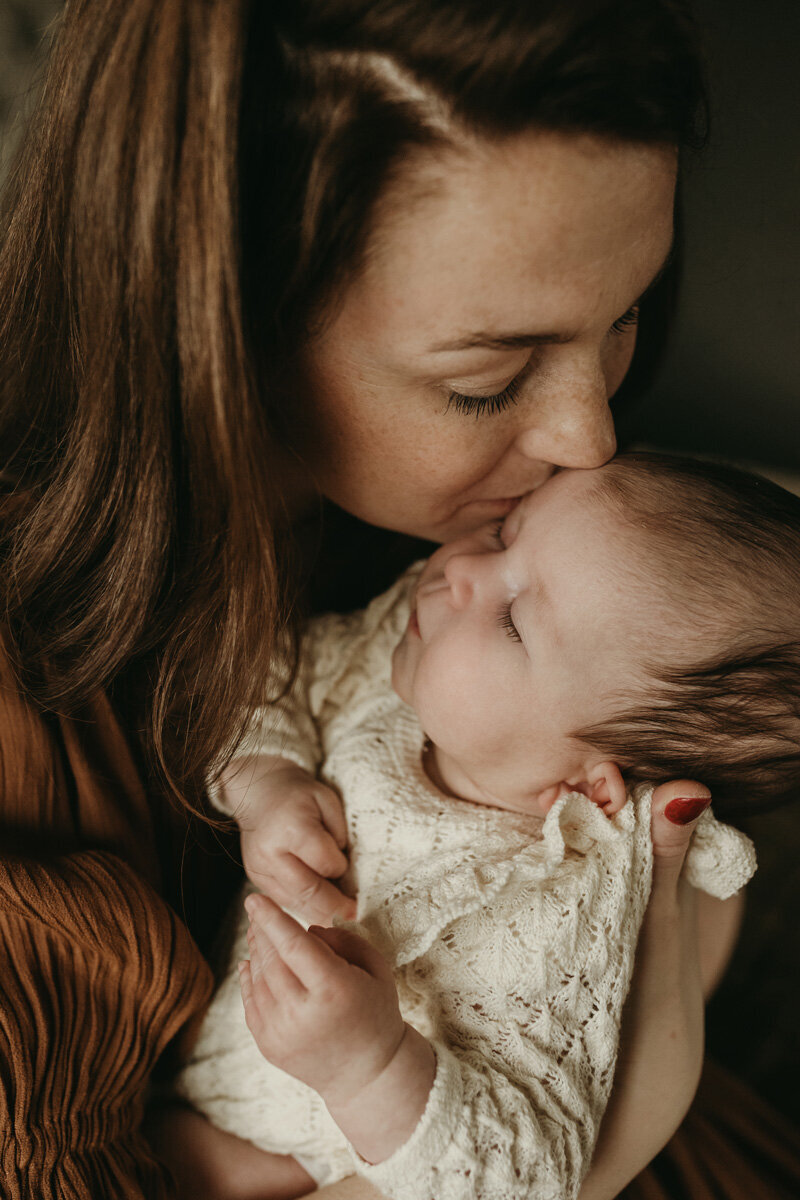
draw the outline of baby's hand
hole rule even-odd
[[[329,925],[335,914],[347,919],[355,919],[356,903],[328,880],[342,876],[348,865],[344,851],[347,841],[346,827],[340,799],[334,791],[288,760],[257,756],[245,764],[235,763],[236,772],[223,779],[226,805],[239,824],[244,867],[250,880],[276,902],[311,921]]]
[[[329,1106],[346,1105],[364,1093],[392,1061],[406,1032],[390,967],[381,954],[364,939],[345,929],[312,927],[308,932],[264,896],[252,895],[244,902],[251,919],[248,934],[251,962],[239,964],[246,1022],[264,1058],[316,1090]]]

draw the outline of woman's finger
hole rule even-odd
[[[694,780],[678,780],[659,785],[654,791],[651,804],[651,828],[654,858],[654,885],[672,882],[677,883],[696,822],[711,803],[711,794],[708,788]]]
[[[247,937],[251,953],[251,969],[256,985],[260,979],[266,979],[270,991],[276,1000],[284,998],[295,998],[304,990],[304,986],[292,969],[284,954],[279,941],[274,935],[269,922],[260,917],[260,908],[249,903],[257,899],[272,907],[283,916],[280,909],[264,898],[250,896],[246,902],[246,906],[250,914],[250,926]]]
[[[256,938],[261,930],[265,930],[286,970],[290,971],[299,985],[313,991],[331,978],[331,973],[339,968],[340,961],[332,949],[321,939],[310,934],[296,921],[264,896],[251,896],[246,903],[252,921],[257,927]]]

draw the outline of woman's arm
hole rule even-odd
[[[705,1001],[717,985],[732,954],[743,911],[742,893],[724,902],[680,884],[677,921],[658,901],[640,940],[634,983],[623,1018],[623,1040],[611,1099],[604,1118],[591,1168],[580,1193],[580,1200],[611,1200],[663,1147],[682,1121],[696,1090],[702,1041],[702,1015],[697,1008],[697,987]],[[699,956],[693,955],[693,945],[699,946]]]
[[[694,823],[673,826],[663,815],[667,804],[677,796],[697,795],[702,789],[684,780],[658,788],[653,799],[654,874],[651,898],[639,942],[634,979],[623,1016],[622,1039],[612,1095],[602,1125],[591,1168],[580,1194],[580,1200],[612,1200],[659,1152],[679,1126],[694,1097],[702,1065],[704,1003],[718,983],[731,956],[741,921],[743,896],[720,901],[698,892],[679,879]]]
[[[4,963],[0,983],[0,1171],[2,1196],[17,1200],[35,1195],[43,1200],[58,1200],[65,1196],[124,1196],[128,1200],[167,1200],[174,1190],[138,1130],[147,1077],[169,1041],[204,1007],[212,986],[211,973],[173,911],[120,858],[102,851],[85,851],[41,861],[18,858],[0,859],[0,945]]]

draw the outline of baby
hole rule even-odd
[[[283,703],[260,714],[240,755],[250,763],[251,787],[227,774],[222,798],[246,827],[257,807],[279,811],[285,840],[297,839],[287,893],[344,870],[344,834],[331,784],[342,792],[350,854],[343,890],[359,896],[355,924],[307,930],[265,897],[247,897],[252,921],[237,940],[243,996],[232,971],[216,995],[178,1089],[215,1123],[276,1153],[291,1154],[317,1184],[359,1171],[389,1197],[559,1200],[578,1195],[612,1085],[621,1016],[650,882],[649,783],[692,773],[712,787],[720,811],[753,811],[794,797],[800,777],[800,500],[763,481],[723,468],[647,455],[626,455],[595,471],[563,471],[519,504],[506,519],[438,550],[362,613],[313,621],[305,635],[297,678]],[[740,889],[755,869],[748,839],[704,813],[685,864],[688,881],[722,898]],[[318,818],[313,836],[304,834],[312,808]]]

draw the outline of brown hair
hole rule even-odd
[[[643,667],[650,681],[627,698],[613,718],[580,730],[575,736],[618,762],[630,782],[659,782],[689,774],[710,787],[718,814],[746,815],[773,808],[800,797],[800,498],[766,480],[728,466],[644,453],[621,455],[601,470],[597,494],[623,518],[640,545],[630,566],[665,596],[667,613],[674,597],[680,602],[681,617]]]
[[[291,418],[287,373],[316,316],[359,263],[376,200],[404,154],[443,135],[432,116],[491,137],[533,126],[684,146],[695,141],[702,91],[690,19],[681,0],[287,0],[268,4],[249,0],[70,0],[53,50],[41,104],[5,196],[0,252],[0,443],[20,504],[5,506],[0,550],[3,620],[21,682],[42,706],[68,709],[100,686],[128,696],[150,765],[186,803],[198,798],[208,765],[220,765],[238,741],[252,707],[268,699],[270,661],[279,632],[290,624],[292,601],[274,463]]]

